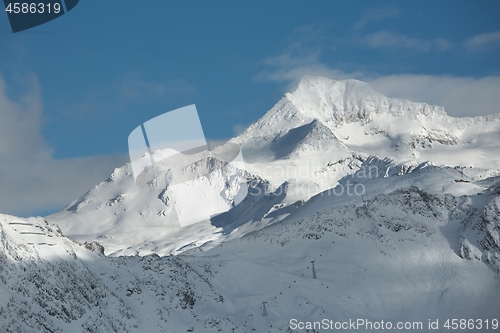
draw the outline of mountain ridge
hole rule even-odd
[[[259,206],[241,210],[244,216],[225,214],[184,229],[178,226],[174,217],[175,198],[168,194],[169,181],[159,183],[160,187],[138,188],[134,182],[128,166],[116,169],[110,178],[59,212],[48,217],[74,239],[102,242],[108,255],[145,254],[151,253],[174,254],[182,252],[187,246],[213,246],[282,220],[295,211],[293,203],[304,202],[322,192],[348,183],[364,183],[364,179],[353,179],[357,172],[373,168],[388,171],[385,160],[396,172],[386,172],[385,177],[413,172],[420,165],[429,164],[446,168],[473,166],[468,173],[472,180],[500,175],[500,159],[490,155],[500,151],[500,117],[487,122],[482,118],[473,118],[463,121],[447,116],[443,108],[389,98],[372,90],[368,84],[355,80],[335,81],[319,77],[305,77],[293,91],[287,94],[267,113],[230,142],[241,146],[246,172],[240,175],[261,194],[252,200],[243,200],[244,206],[259,202]],[[193,160],[186,166],[172,166],[188,178],[190,172],[203,168],[195,174],[203,175],[214,162],[189,158]],[[209,175],[211,186],[220,187],[221,193],[234,193],[227,172],[216,172]],[[218,204],[229,208],[235,205],[233,195],[228,195]],[[337,123],[334,117],[326,118],[343,108],[349,112],[340,113],[342,123]],[[225,225],[237,225],[229,234]],[[189,217],[192,209],[185,209],[181,212]],[[134,230],[132,237],[124,230]],[[202,214],[206,208],[199,207],[198,212]],[[188,198],[188,192],[180,195]],[[351,121],[346,122],[346,113]],[[264,182],[267,186],[255,185]],[[472,132],[464,136],[463,131]]]
[[[460,170],[422,165],[406,175],[374,178],[366,183],[368,193],[362,201],[344,194],[332,203],[332,197],[318,195],[295,208],[297,213],[263,228],[212,247],[186,245],[181,254],[160,257],[156,254],[115,257],[103,256],[97,243],[74,243],[41,217],[26,219],[0,214],[0,296],[7,301],[0,304],[0,325],[9,331],[50,332],[163,332],[182,331],[219,332],[233,329],[265,332],[289,332],[290,318],[318,321],[328,317],[341,322],[361,317],[374,322],[383,318],[387,322],[407,321],[427,323],[428,318],[444,323],[450,317],[496,318],[499,305],[500,241],[497,236],[500,225],[500,176],[473,183],[455,182],[462,174]],[[432,186],[444,184],[449,187],[444,193],[436,193]],[[315,261],[317,278],[311,274],[311,261]],[[262,302],[266,302],[268,316],[263,316]],[[36,233],[24,234],[31,227]],[[457,196],[465,190],[470,194]],[[53,239],[50,246],[45,239]],[[229,227],[241,228],[244,224]]]

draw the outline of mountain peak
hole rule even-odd
[[[400,116],[406,113],[410,113],[414,116],[420,115],[437,114],[445,116],[446,114],[442,107],[429,105],[425,103],[419,103],[387,97],[373,90],[368,83],[354,79],[340,80],[338,81],[318,76],[304,76],[298,84],[295,89],[285,95],[297,108],[300,111],[309,117],[318,119],[327,124],[330,123],[337,125],[359,121],[365,122],[370,122],[371,118],[373,114],[390,114],[394,116]]]
[[[286,137],[291,145],[297,144],[312,152],[319,143],[311,144],[315,140],[322,141],[325,137],[326,142],[335,146],[339,144],[332,158],[337,157],[345,152],[344,147],[353,152],[388,157],[401,162],[412,160],[424,161],[431,160],[439,164],[450,165],[466,165],[468,159],[456,158],[456,151],[450,148],[447,154],[439,154],[431,153],[433,147],[443,146],[472,145],[482,142],[493,142],[498,135],[499,122],[500,118],[456,118],[448,116],[443,107],[388,97],[373,90],[368,83],[353,79],[343,80],[334,80],[319,76],[304,76],[295,88],[288,93],[262,117],[233,140],[240,144],[249,160],[272,160],[277,157],[289,156],[297,147],[286,150],[276,149],[278,141],[281,148]],[[486,167],[497,166],[498,161],[478,157],[475,162]],[[310,124],[320,124],[331,131],[333,135],[322,135],[326,133]]]

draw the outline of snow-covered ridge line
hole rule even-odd
[[[194,332],[217,332],[231,329],[286,332],[290,318],[347,320],[359,316],[373,320],[383,318],[387,321],[440,319],[468,316],[494,318],[500,305],[498,274],[500,254],[500,178],[487,178],[477,184],[454,182],[460,171],[422,165],[411,174],[373,179],[364,202],[353,200],[331,206],[332,198],[318,195],[297,208],[297,213],[254,234],[222,244],[207,251],[193,250],[184,255],[164,257],[154,255],[113,258],[101,256],[68,240],[42,219],[24,219],[0,215],[0,296],[7,301],[0,303],[0,326],[12,331],[72,333],[77,332],[168,332],[186,330]],[[57,245],[49,248],[41,244],[27,246],[14,228],[23,225],[50,227],[58,239]],[[446,191],[462,191],[465,185],[471,195],[457,196],[446,193],[433,193],[408,184],[423,185],[445,177],[452,181]],[[316,261],[317,279],[311,278],[310,263]],[[267,302],[268,316],[262,316],[262,302]],[[473,194],[482,187],[481,195]]]

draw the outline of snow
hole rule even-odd
[[[300,321],[366,319],[374,321],[422,321],[425,329],[428,320],[459,318],[500,318],[500,115],[470,118],[450,118],[442,107],[385,97],[358,80],[335,81],[319,77],[305,77],[294,90],[286,94],[272,109],[228,144],[192,154],[175,154],[171,151],[154,151],[155,160],[168,160],[146,169],[136,182],[130,163],[114,171],[110,177],[54,215],[26,219],[0,214],[0,327],[10,332],[231,332],[290,332],[289,321],[294,318]],[[317,279],[312,279],[311,260],[315,261]],[[267,316],[263,316],[262,302],[266,302]]]
[[[188,155],[157,151],[153,154],[160,160],[167,155],[174,158],[145,172],[148,185],[159,174],[157,187],[139,188],[131,179],[130,165],[117,169],[109,179],[47,219],[59,225],[70,238],[80,241],[99,241],[105,248],[106,255],[127,255],[156,253],[160,255],[176,254],[187,245],[216,244],[241,235],[241,229],[233,235],[222,232],[224,223],[235,225],[233,216],[223,223],[220,219],[232,214],[224,214],[211,224],[210,219],[241,202],[244,192],[238,191],[246,182],[251,185],[261,179],[269,184],[265,190],[268,195],[287,184],[287,193],[271,205],[263,205],[237,218],[239,226],[252,221],[252,227],[242,227],[251,231],[284,218],[282,213],[278,219],[266,219],[276,205],[283,205],[287,211],[293,211],[292,203],[307,200],[318,193],[335,187],[342,180],[358,171],[371,156],[389,160],[393,168],[401,168],[405,172],[423,163],[453,167],[473,167],[479,177],[489,177],[500,174],[500,116],[468,118],[454,118],[447,115],[442,107],[389,98],[372,90],[367,84],[356,80],[335,81],[319,77],[305,77],[293,91],[287,94],[259,120],[227,144],[218,146],[212,154],[205,152]],[[233,160],[231,143],[241,146],[243,161],[228,163]],[[425,184],[439,188],[449,188],[450,184]],[[219,173],[210,170],[223,170],[225,164],[228,169]],[[192,228],[180,228],[192,224]],[[238,176],[230,178],[231,173]]]
[[[6,305],[0,307],[0,325],[11,330],[50,332],[81,332],[84,326],[91,332],[170,332],[191,329],[195,332],[227,331],[234,327],[240,331],[285,332],[292,317],[305,322],[329,318],[339,321],[361,318],[376,321],[423,321],[452,318],[497,318],[500,305],[499,265],[500,243],[494,233],[500,225],[499,177],[487,180],[481,197],[487,204],[474,202],[476,195],[458,197],[445,193],[433,194],[409,185],[429,182],[427,175],[437,172],[434,179],[454,179],[460,171],[422,168],[420,178],[410,174],[397,176],[381,194],[381,188],[387,178],[372,179],[365,202],[359,202],[347,196],[340,199],[318,195],[296,209],[284,219],[260,230],[209,249],[193,248],[177,256],[107,257],[72,242],[59,234],[41,218],[28,220],[5,216],[0,217],[2,241],[2,285],[0,294]],[[46,233],[56,238],[57,247],[35,244],[28,247],[10,224],[14,220],[43,227]],[[312,278],[310,260],[315,260],[317,279]],[[478,228],[496,238],[481,237],[477,232]],[[266,302],[268,316],[262,316],[262,302]],[[481,247],[482,240],[494,240]],[[484,216],[489,224],[483,226]],[[64,304],[58,299],[63,294]],[[66,315],[64,308],[72,309]]]

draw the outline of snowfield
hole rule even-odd
[[[471,118],[452,118],[441,107],[389,98],[372,90],[367,84],[356,80],[335,81],[320,77],[305,77],[293,91],[285,95],[274,107],[231,142],[240,145],[245,163],[240,168],[210,157],[165,169],[165,182],[155,187],[137,187],[129,164],[115,170],[109,179],[98,185],[54,215],[26,219],[0,214],[0,328],[10,332],[209,332],[297,332],[307,331],[289,325],[292,318],[296,322],[345,321],[361,319],[376,322],[423,322],[422,332],[430,331],[427,322],[439,320],[441,332],[447,319],[500,319],[500,115]],[[212,217],[182,228],[177,217],[178,201],[189,202],[191,192],[207,193],[215,188],[222,198],[209,197],[182,207],[183,218]],[[197,174],[208,174],[195,188],[170,192],[185,178]],[[237,194],[242,184],[248,185],[248,194],[242,201]],[[372,332],[363,326],[352,332]],[[471,331],[493,332],[485,327]],[[232,209],[219,215],[225,206]],[[312,260],[316,275],[313,279]]]

